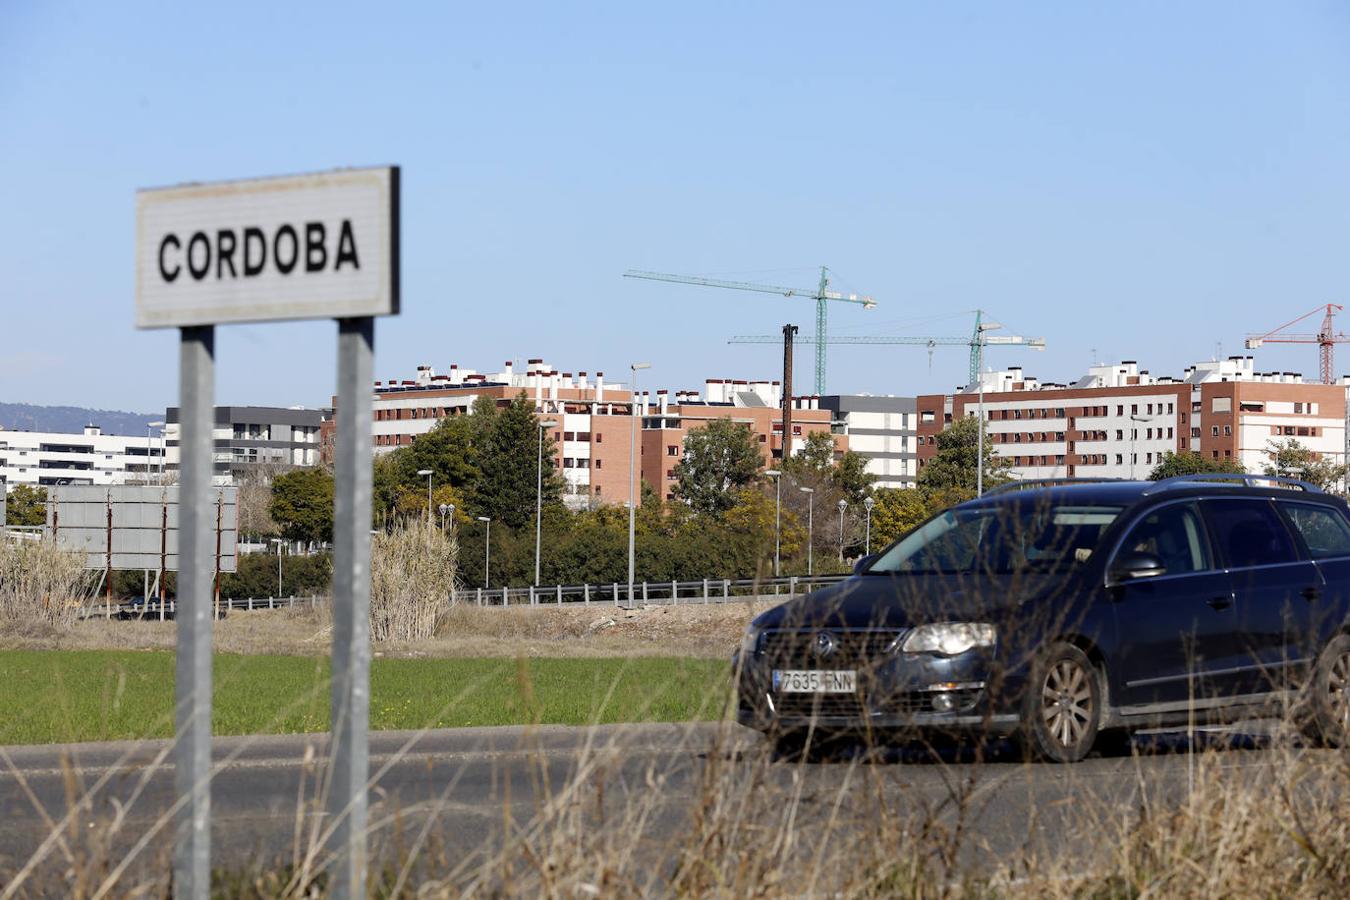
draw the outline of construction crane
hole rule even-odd
[[[816,300],[816,335],[822,336],[827,334],[827,302],[832,301],[859,304],[865,309],[875,308],[876,304],[872,297],[829,290],[829,269],[821,265],[819,286],[814,290],[745,282],[711,279],[702,277],[633,270],[623,273],[625,277],[776,294],[786,297],[801,297]],[[826,342],[820,342],[816,344],[815,361],[815,394],[825,394],[826,356]],[[781,339],[775,336],[772,341],[776,342]]]
[[[1319,306],[1299,317],[1265,334],[1248,336],[1245,342],[1246,349],[1258,349],[1265,343],[1315,343],[1319,345],[1320,357],[1320,379],[1323,384],[1335,383],[1334,364],[1334,344],[1350,342],[1350,336],[1343,332],[1335,332],[1333,318],[1336,312],[1344,311],[1341,305],[1328,303],[1323,306]],[[1284,333],[1286,329],[1320,312],[1324,313],[1321,328],[1316,334],[1302,333]]]
[[[974,329],[970,337],[849,336],[827,337],[825,343],[837,344],[890,345],[914,345],[927,347],[931,353],[936,346],[968,346],[970,355],[968,388],[977,382],[983,365],[983,347],[998,345],[1022,345],[1034,350],[1045,350],[1045,338],[1033,338],[1011,335],[991,335],[984,333],[999,327],[996,323],[982,321],[982,311],[976,310]],[[730,339],[728,343],[741,344],[779,343],[781,336],[737,336]],[[823,343],[813,336],[795,338],[800,343],[816,344],[818,349]]]

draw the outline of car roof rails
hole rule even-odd
[[[987,497],[999,494],[1035,488],[1077,484],[1112,483],[1124,483],[1125,479],[1102,477],[1067,477],[1059,478],[1020,479],[1010,481],[985,490],[983,496]]]
[[[1305,481],[1282,476],[1259,475],[1246,473],[1200,473],[1196,474],[1172,476],[1158,481],[1144,492],[1146,496],[1164,491],[1200,485],[1213,486],[1278,488],[1288,490],[1295,490],[1311,493],[1324,493],[1320,487]]]

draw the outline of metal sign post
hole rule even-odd
[[[220,554],[211,552],[212,520],[221,518],[221,505],[212,499],[214,326],[223,323],[325,318],[339,320],[338,407],[334,541],[331,776],[328,799],[333,851],[331,894],[340,899],[365,895],[368,754],[370,538],[373,441],[371,437],[374,316],[399,313],[399,168],[379,167],[147,190],[137,194],[136,322],[142,328],[181,327],[182,484],[179,508],[179,590],[175,770],[178,809],[174,863],[174,894],[181,898],[207,898],[210,888],[211,626]]]
[[[180,551],[177,614],[177,648],[175,672],[175,790],[181,804],[177,809],[174,866],[175,893],[181,897],[206,897],[210,886],[210,792],[212,677],[212,583],[213,577],[211,480],[212,476],[214,404],[214,327],[194,326],[181,329],[180,369],[181,441],[179,528]]]
[[[338,356],[338,394],[335,450],[334,558],[344,564],[334,566],[331,725],[331,772],[327,805],[332,827],[332,847],[336,860],[331,894],[339,899],[365,896],[370,642],[369,622],[373,451],[371,442],[374,318],[339,319]]]

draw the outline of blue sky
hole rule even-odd
[[[1155,373],[1174,372],[1215,352],[1238,353],[1246,331],[1269,329],[1320,303],[1345,300],[1350,218],[1350,8],[1340,3],[665,4],[74,4],[8,0],[0,15],[0,400],[154,411],[176,401],[176,335],[133,330],[134,192],[138,187],[384,163],[403,166],[403,315],[378,325],[376,377],[406,376],[420,363],[494,369],[504,360],[542,356],[561,368],[619,375],[633,359],[653,362],[646,385],[701,389],[704,377],[778,377],[779,349],[726,345],[731,334],[774,333],[788,320],[813,331],[811,302],[622,279],[628,267],[813,285],[813,266],[830,265],[843,287],[875,296],[879,308],[834,307],[836,334],[965,334],[977,305],[1014,330],[1048,339],[1047,352],[1000,351],[996,359],[1052,381],[1078,376],[1093,356],[1135,359]],[[321,405],[333,391],[335,327],[329,322],[220,328],[219,402]],[[914,393],[949,389],[965,379],[965,351],[912,348],[837,348],[830,354],[830,392]],[[1257,368],[1317,372],[1315,347],[1262,349]],[[810,354],[798,354],[797,385],[810,385]],[[1337,368],[1350,373],[1350,347]]]

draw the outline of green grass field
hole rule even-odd
[[[375,659],[372,665],[371,728],[400,729],[541,723],[573,724],[711,719],[721,717],[728,694],[729,666],[723,661],[679,658],[591,659],[543,658],[525,660],[456,658],[452,659]],[[163,652],[79,651],[0,651],[0,745],[171,737],[174,656]],[[328,729],[328,659],[303,657],[216,655],[213,729],[216,734],[277,734]]]

